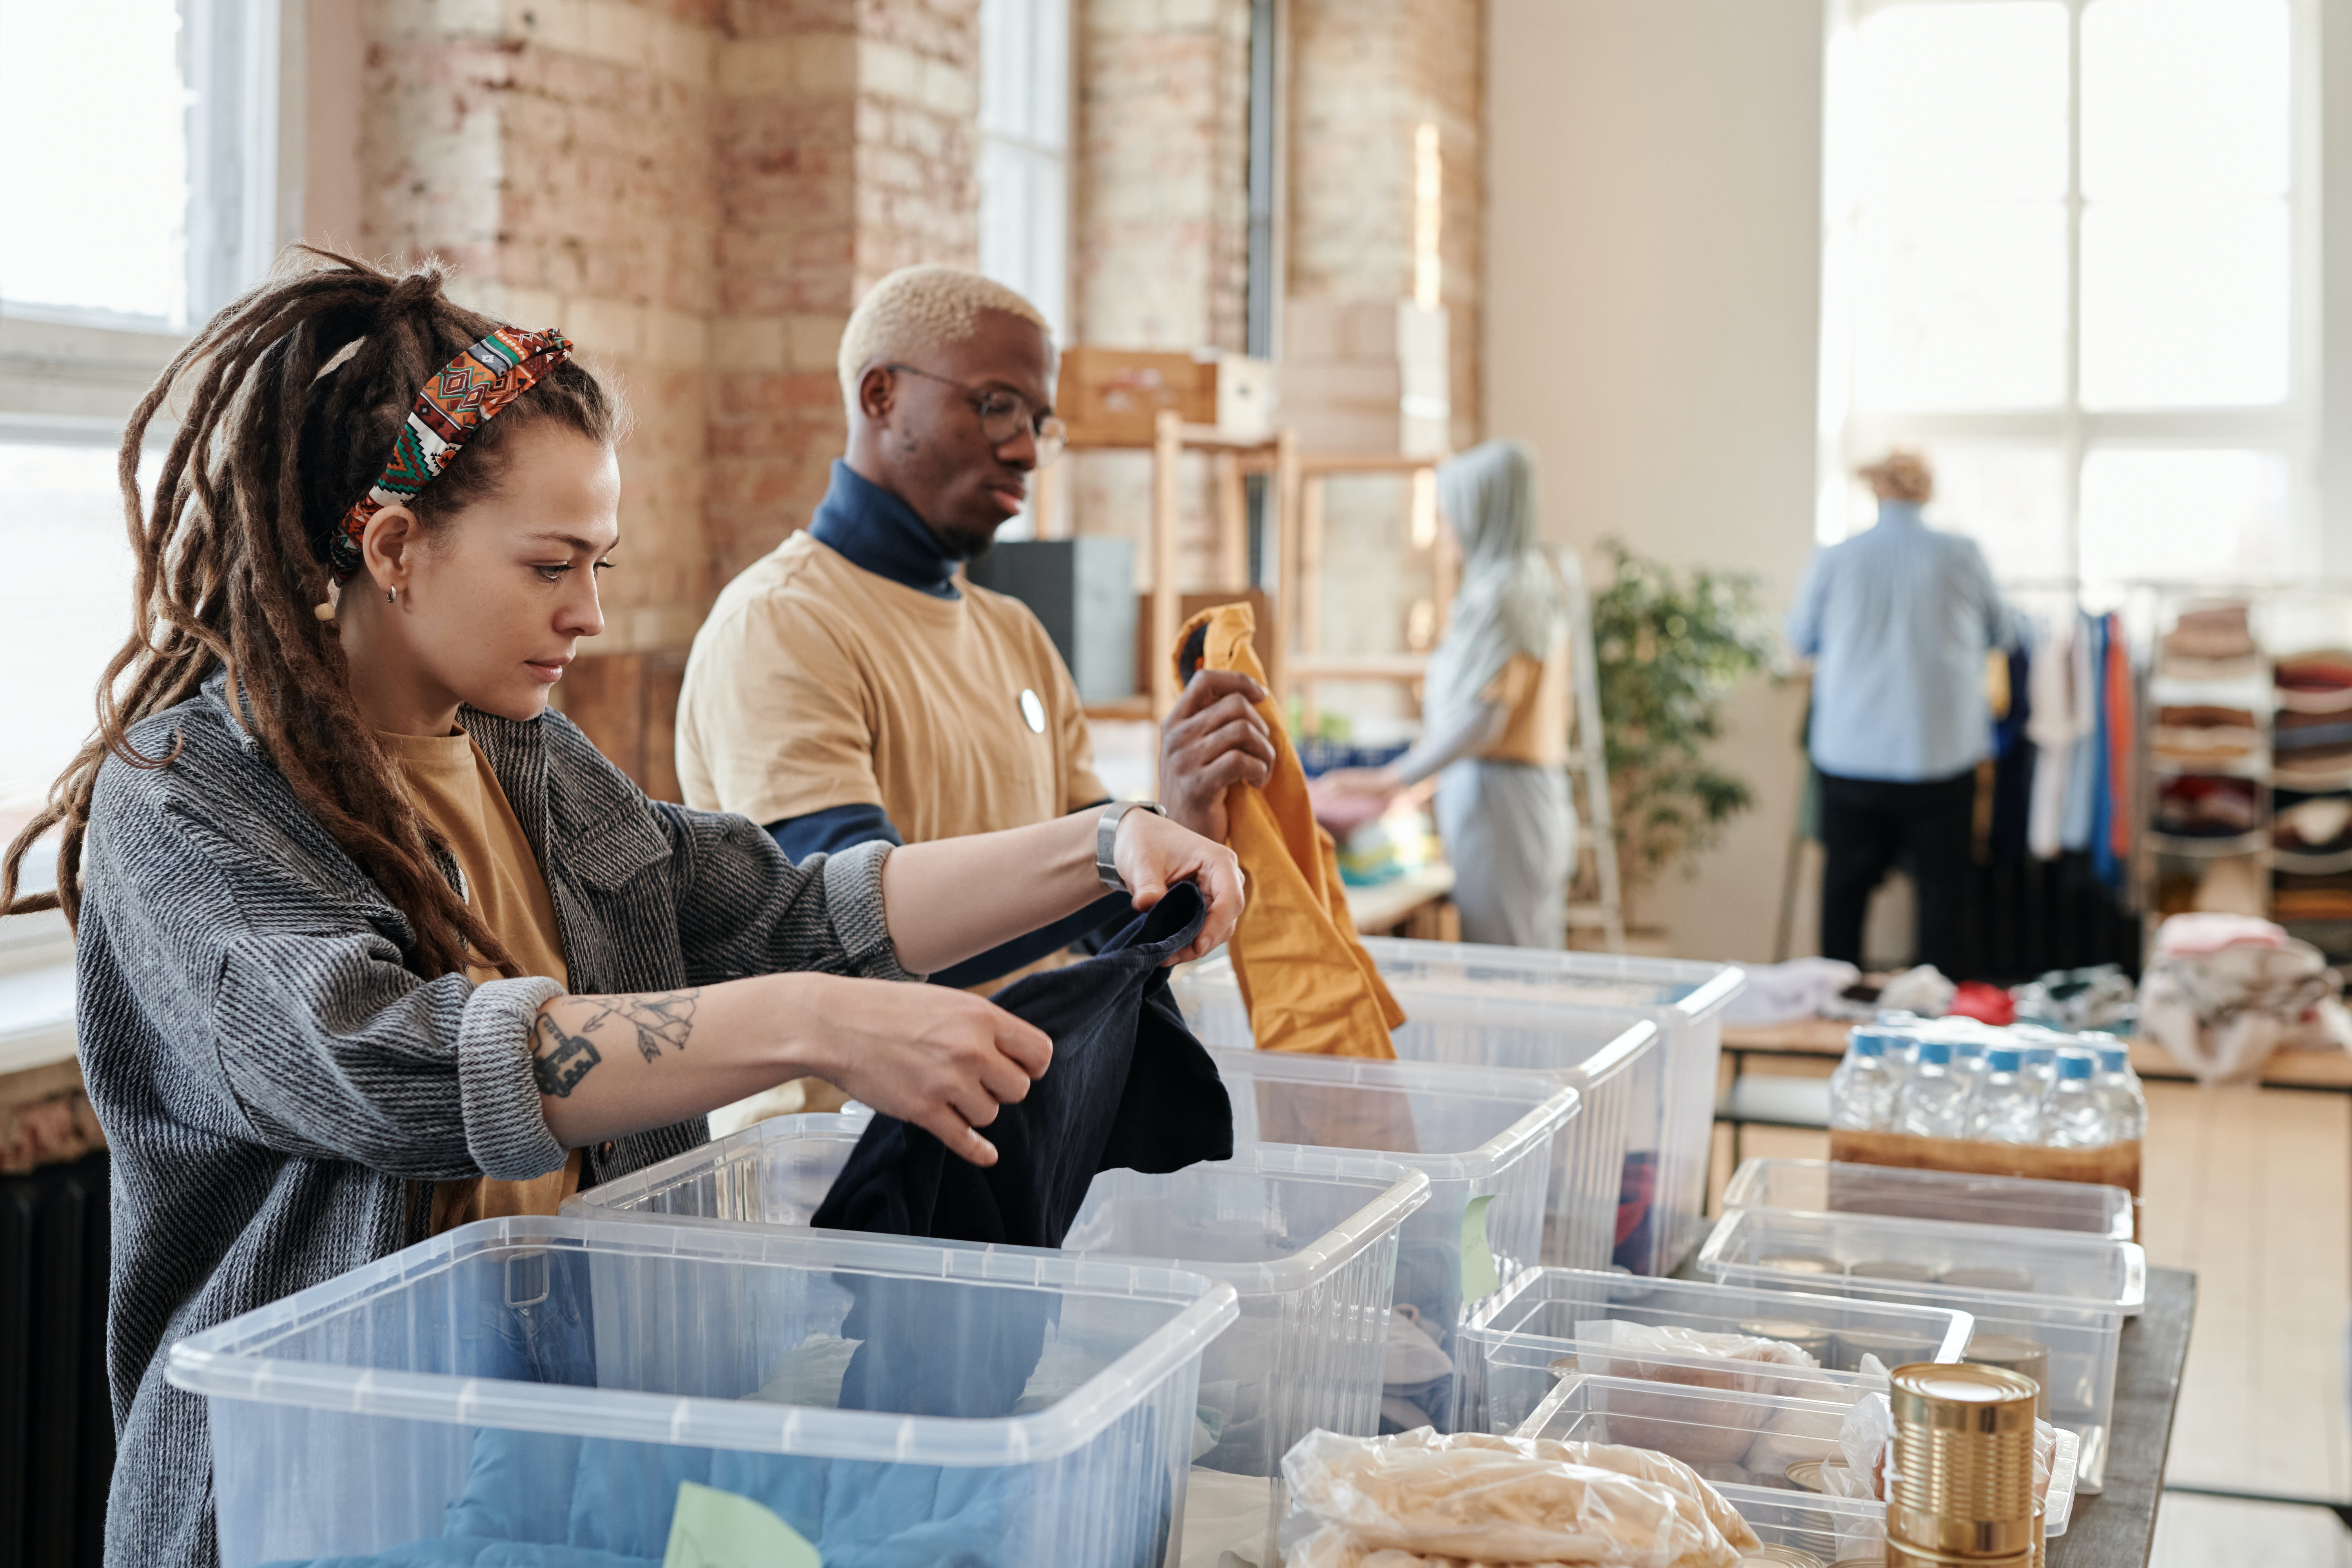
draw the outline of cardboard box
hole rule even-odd
[[[1266,362],[1217,351],[1160,352],[1073,345],[1062,354],[1055,408],[1069,428],[1071,444],[1079,447],[1150,447],[1154,440],[1156,416],[1162,408],[1175,410],[1187,424],[1212,426],[1242,437],[1265,437],[1272,430],[1276,391],[1274,368]]]

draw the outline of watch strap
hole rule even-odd
[[[1116,802],[1104,808],[1098,818],[1096,837],[1096,868],[1101,885],[1113,891],[1125,892],[1131,891],[1118,870],[1115,857],[1117,829],[1122,818],[1129,810],[1141,809],[1165,817],[1165,808],[1155,803],[1129,800]]]

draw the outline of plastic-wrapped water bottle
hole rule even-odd
[[[2112,1142],[2105,1100],[2093,1082],[2096,1064],[2091,1052],[2071,1049],[2058,1053],[2056,1079],[2043,1094],[2042,1111],[2044,1145],[2058,1148],[2098,1148]]]
[[[2111,1139],[2116,1142],[2140,1140],[2145,1134],[2148,1111],[2143,1088],[2129,1065],[2127,1048],[2112,1036],[2087,1034],[2080,1037],[2085,1047],[2093,1050],[2097,1063],[2093,1081],[2106,1104]]]
[[[2039,1144],[2042,1140],[2040,1096],[2033,1083],[2023,1075],[2021,1053],[2015,1046],[1997,1045],[1988,1049],[1985,1073],[1972,1089],[1967,1110],[1967,1137],[1977,1140],[2014,1144]]]
[[[2046,1036],[2040,1039],[2030,1039],[2023,1046],[2021,1069],[2041,1093],[2046,1094],[2056,1079],[2060,1052],[2059,1037]]]
[[[1832,1076],[1830,1125],[1838,1130],[1885,1131],[1891,1128],[1899,1079],[1885,1059],[1885,1041],[1878,1030],[1857,1027],[1850,1032],[1848,1052]]]
[[[1924,1137],[1958,1138],[1965,1135],[1968,1087],[1950,1071],[1951,1044],[1948,1040],[1930,1037],[1918,1041],[1917,1059],[1898,1092],[1894,1131]]]
[[[1885,1058],[1898,1079],[1906,1074],[1916,1059],[1917,1044],[1927,1025],[1914,1015],[1900,1011],[1881,1011],[1869,1031],[1885,1043]]]
[[[1983,1036],[1970,1032],[1951,1040],[1951,1070],[1954,1076],[1973,1089],[1987,1069],[1987,1059],[1990,1043]]]

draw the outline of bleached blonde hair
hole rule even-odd
[[[981,311],[997,310],[1033,323],[1045,335],[1052,350],[1051,327],[1039,310],[1017,291],[970,269],[928,263],[899,268],[878,280],[855,309],[845,328],[837,354],[837,370],[846,406],[855,413],[859,381],[866,369],[878,363],[916,360],[934,350],[971,337]]]

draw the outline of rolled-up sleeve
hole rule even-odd
[[[759,973],[813,971],[900,981],[920,980],[900,964],[890,937],[882,899],[882,870],[894,846],[879,839],[794,863],[787,859],[767,831],[746,817],[655,802],[650,804],[673,845],[670,861],[681,943],[690,978],[698,984]]]

